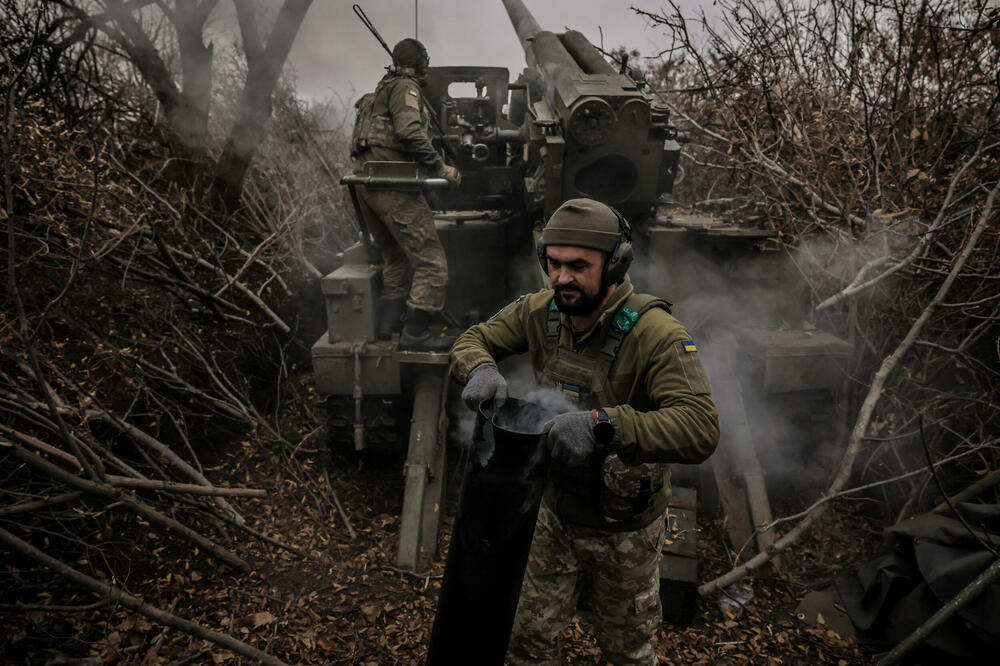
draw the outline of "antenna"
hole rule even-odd
[[[352,6],[354,12],[362,22],[376,38],[388,54],[392,57],[392,51],[388,45],[378,32],[374,25],[367,16],[362,8],[357,3]]]
[[[365,26],[379,42],[386,52],[392,57],[392,50],[382,37],[362,8],[357,4],[353,4],[352,9]],[[448,156],[454,159],[457,155],[454,148],[444,137],[445,132],[436,111],[429,101],[425,99],[425,102],[432,111],[429,115],[431,121],[435,128],[442,137],[442,146]],[[416,30],[416,9],[418,0],[414,0],[415,8],[415,32]]]
[[[419,0],[414,0],[414,38],[417,39],[418,37],[418,4]]]

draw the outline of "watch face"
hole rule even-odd
[[[605,415],[602,419],[595,423],[593,431],[596,440],[604,445],[608,443],[614,438],[614,427]]]

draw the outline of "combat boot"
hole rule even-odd
[[[399,340],[399,349],[406,350],[436,352],[446,352],[450,350],[453,340],[449,337],[434,334],[428,329],[433,315],[427,311],[411,308],[407,308],[404,320],[404,325]]]
[[[400,297],[396,298],[380,298],[378,302],[378,339],[383,340],[387,340],[391,338],[393,334],[399,334],[403,327],[403,317],[406,311],[406,301],[405,297]]]

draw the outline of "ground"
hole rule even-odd
[[[267,489],[267,498],[233,500],[256,530],[308,554],[307,558],[231,529],[235,551],[254,564],[254,572],[238,576],[189,549],[176,547],[164,536],[148,534],[146,544],[162,555],[158,568],[142,572],[138,555],[134,577],[123,582],[130,592],[151,604],[219,631],[227,632],[290,663],[331,664],[418,664],[424,661],[445,561],[440,554],[427,574],[400,571],[395,563],[403,485],[401,453],[362,460],[342,448],[322,453],[323,432],[301,428],[299,445],[273,444],[263,448],[247,442],[219,454],[210,472],[221,484]],[[878,541],[878,533],[855,502],[836,503],[804,542],[783,557],[783,569],[747,580],[754,594],[738,617],[724,613],[713,600],[701,599],[691,627],[661,626],[657,653],[663,664],[873,664],[873,651],[822,626],[812,628],[795,616],[797,601],[810,590],[824,587],[841,571],[860,564]],[[97,598],[65,585],[54,589],[50,585],[27,590],[22,602],[86,606],[72,613],[23,613],[6,617],[2,656],[7,663],[45,664],[68,663],[198,664],[249,662],[208,642],[159,625],[119,607],[89,607]],[[699,570],[704,581],[729,569],[721,521],[703,521],[699,538]],[[587,617],[576,617],[566,633],[566,664],[603,664],[592,638]],[[446,516],[439,544],[441,554],[447,551],[452,518]],[[91,656],[100,661],[72,662],[66,659]],[[338,500],[350,525],[337,508]]]

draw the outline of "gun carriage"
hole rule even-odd
[[[624,66],[617,69],[577,30],[558,34],[541,29],[521,0],[502,0],[524,51],[528,68],[513,82],[506,68],[470,66],[429,67],[424,94],[436,116],[441,142],[464,177],[459,188],[450,188],[411,163],[368,163],[365,174],[342,179],[348,185],[424,188],[428,193],[448,260],[450,280],[443,319],[458,328],[486,319],[516,295],[540,288],[546,279],[536,261],[535,236],[551,213],[569,198],[590,197],[613,205],[633,223],[639,266],[667,264],[658,272],[632,272],[638,289],[662,296],[683,307],[685,299],[736,293],[744,286],[788,294],[778,311],[763,312],[753,321],[733,321],[723,310],[690,322],[702,348],[721,413],[724,437],[712,468],[676,471],[679,486],[708,481],[716,505],[734,515],[731,540],[742,547],[756,524],[768,517],[767,494],[751,443],[761,429],[748,418],[736,365],[749,368],[760,385],[750,388],[783,400],[792,394],[835,390],[839,383],[839,362],[849,349],[844,342],[817,331],[775,331],[775,323],[801,320],[804,303],[794,288],[774,231],[723,224],[711,219],[667,214],[664,208],[679,177],[680,139],[667,111]],[[317,391],[331,397],[331,431],[359,451],[386,441],[408,441],[398,566],[425,569],[434,553],[444,488],[447,431],[447,354],[397,350],[395,342],[376,339],[380,273],[363,240],[343,253],[343,265],[322,279],[329,329],[312,349]],[[664,612],[680,622],[690,619],[696,580],[693,529],[688,540],[678,539],[665,555],[664,580],[676,583]],[[694,491],[678,487],[672,530],[677,535],[694,526]],[[711,355],[712,342],[739,338],[747,353]],[[711,284],[679,257],[693,257],[714,269]],[[733,438],[750,447],[729,444],[738,454],[722,452]],[[757,536],[760,547],[768,544],[767,534]]]

